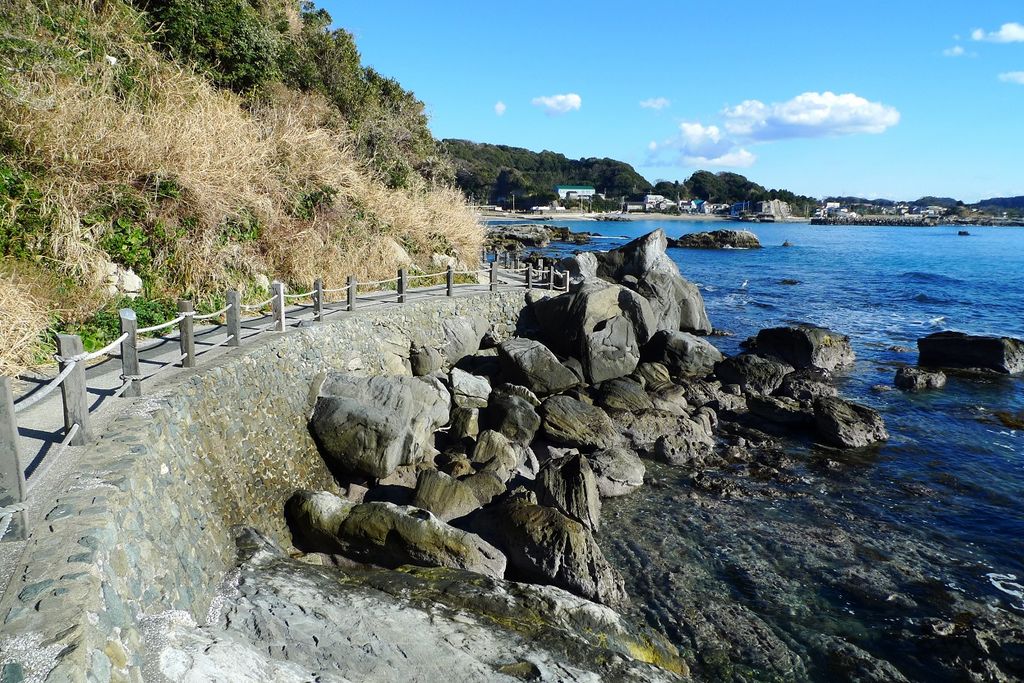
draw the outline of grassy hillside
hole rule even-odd
[[[428,131],[422,103],[395,82],[361,66],[350,34],[331,30],[327,13],[286,0],[150,0],[133,6],[120,0],[10,0],[0,5],[0,295],[0,373],[11,374],[40,356],[40,340],[57,328],[78,331],[94,346],[115,334],[116,308],[123,304],[104,290],[113,263],[142,277],[145,293],[133,302],[143,320],[169,314],[174,296],[190,296],[204,309],[216,308],[226,285],[240,286],[256,297],[265,278],[278,278],[305,290],[315,277],[324,277],[328,287],[339,286],[348,273],[365,278],[388,276],[407,258],[425,268],[435,252],[474,261],[482,234],[460,193],[449,185],[453,172]]]

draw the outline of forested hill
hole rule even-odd
[[[590,158],[575,160],[551,151],[534,152],[528,149],[448,138],[442,142],[455,166],[457,184],[467,196],[479,203],[503,202],[513,195],[523,203],[546,203],[555,197],[554,186],[561,184],[584,184],[594,186],[598,192],[610,197],[633,196],[650,190],[652,185],[627,163],[607,158]]]

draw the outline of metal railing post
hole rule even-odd
[[[284,295],[285,291],[284,283],[275,280],[272,284],[273,299],[272,306],[275,323],[275,331],[283,332],[286,326],[285,301]]]
[[[227,327],[226,334],[233,337],[226,345],[236,347],[241,345],[242,298],[240,290],[229,290],[226,294],[226,302],[230,307],[226,313],[226,325]]]
[[[26,496],[26,487],[24,475],[25,469],[20,457],[19,436],[13,402],[13,395],[8,377],[0,376],[0,508],[14,505],[23,502]],[[27,521],[24,511],[11,512],[8,523],[0,522],[0,540],[23,540],[27,535]]]
[[[491,262],[490,267],[490,286],[489,288],[491,292],[497,291],[498,279],[497,260]]]
[[[183,319],[179,322],[179,345],[182,356],[181,363],[183,368],[191,368],[195,367],[194,323],[192,315],[194,311],[193,303],[189,300],[179,299],[177,303],[179,315],[184,315]]]
[[[533,267],[532,263],[528,263],[526,273],[526,288],[530,291],[533,287]]]
[[[453,296],[454,282],[454,271],[453,266],[449,264],[446,271],[446,294],[449,298]]]
[[[555,269],[553,265],[548,269],[548,290],[555,290]]]
[[[80,427],[69,443],[72,447],[86,444],[91,438],[89,427],[89,416],[84,362],[59,360],[59,369],[62,373],[70,363],[74,362],[75,366],[60,385],[63,399],[63,407],[66,435],[76,423]],[[74,357],[84,353],[82,339],[76,335],[57,334],[58,354],[62,359]]]
[[[357,279],[353,276],[347,276],[347,310],[351,312],[355,310],[357,293]]]
[[[407,272],[405,268],[401,268],[398,270],[397,291],[397,303],[405,303],[406,301],[407,283],[408,285],[407,276]]]
[[[122,395],[126,397],[138,397],[142,395],[141,386],[137,331],[138,327],[137,316],[134,310],[129,308],[124,308],[119,311],[121,333],[128,335],[121,344],[122,378],[129,383]]]
[[[323,279],[317,278],[314,282],[313,287],[314,319],[319,322],[322,322],[324,318],[324,306]]]

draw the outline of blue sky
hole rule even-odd
[[[737,171],[765,185],[817,196],[833,193],[907,199],[929,194],[965,199],[1024,194],[1024,6],[1019,0],[846,2],[779,1],[610,3],[489,2],[325,2],[337,26],[353,32],[365,63],[401,82],[427,104],[434,135],[562,152],[570,157],[606,156],[628,162],[649,179],[683,179],[698,168]]]

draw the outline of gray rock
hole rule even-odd
[[[702,425],[692,420],[681,418],[673,430],[665,433],[658,437],[654,444],[653,455],[656,459],[674,466],[696,466],[701,465],[713,454],[714,440],[709,433],[706,425]]]
[[[398,466],[417,463],[433,453],[432,436],[434,431],[449,421],[450,395],[437,379],[387,376],[363,377],[342,373],[330,373],[320,388],[311,419],[310,427],[324,457],[346,472],[377,478],[388,477]]]
[[[485,430],[480,434],[470,460],[483,466],[481,471],[493,473],[503,481],[508,482],[518,469],[520,457],[518,452],[504,435],[494,430]]]
[[[589,278],[597,278],[598,263],[597,259],[593,252],[582,252],[560,260],[557,265],[557,269],[569,273],[570,282],[577,283]]]
[[[441,369],[444,363],[444,359],[439,351],[433,347],[425,346],[414,348],[410,356],[411,370],[414,376],[427,376]]]
[[[466,477],[460,481],[470,488],[479,501],[481,505],[488,505],[492,500],[506,491],[506,483],[496,473],[484,471]]]
[[[653,409],[660,411],[669,413],[680,416],[688,415],[690,411],[690,407],[686,390],[682,386],[671,384],[649,393]]]
[[[465,516],[481,506],[474,489],[459,480],[436,470],[424,470],[418,473],[416,487],[412,502],[413,506],[429,511],[444,522]]]
[[[597,451],[589,457],[590,463],[596,477],[598,490],[601,497],[615,497],[625,495],[642,486],[646,469],[640,457],[635,453],[619,446]]]
[[[670,246],[680,248],[705,249],[760,249],[761,245],[755,233],[745,230],[729,230],[723,229],[713,231],[693,233],[681,235],[679,239],[671,242]]]
[[[460,369],[454,367],[450,374],[450,383],[453,403],[460,408],[485,408],[491,391],[491,385],[487,378],[471,374]]]
[[[476,408],[466,408],[454,407],[451,411],[451,425],[448,433],[450,438],[458,440],[467,439],[476,439],[480,431],[480,427],[479,420],[480,410]]]
[[[889,438],[882,418],[878,412],[868,407],[841,399],[824,397],[814,401],[814,411],[818,435],[824,443],[841,448],[862,448]]]
[[[1001,373],[1010,374],[1024,373],[1024,340],[1006,337],[978,336],[954,332],[938,332],[918,340],[919,358],[918,364],[923,367],[940,368],[961,368],[990,370]]]
[[[446,319],[441,323],[445,341],[439,350],[447,360],[449,365],[453,366],[465,357],[475,353],[480,349],[481,342],[489,327],[488,321],[482,317],[453,316]]]
[[[550,460],[541,467],[536,479],[535,489],[540,504],[557,509],[568,517],[581,523],[589,529],[595,531],[599,530],[601,505],[597,480],[588,459],[580,454],[570,457]]]
[[[641,356],[645,361],[662,363],[673,376],[703,377],[713,372],[715,364],[723,360],[722,354],[709,342],[692,334],[677,331],[661,330],[655,334],[643,349]]]
[[[715,376],[725,384],[739,384],[745,393],[771,394],[780,386],[785,376],[793,371],[792,367],[776,360],[765,358],[759,355],[746,353],[731,357],[715,365]]]
[[[523,338],[514,338],[499,345],[498,350],[503,372],[514,383],[524,385],[540,397],[564,391],[579,384],[577,376],[560,362],[556,356],[545,346],[539,342]]]
[[[545,400],[541,407],[543,431],[550,440],[558,444],[592,450],[604,448],[614,445],[619,441],[618,432],[608,416],[603,410],[567,396],[554,396]]]
[[[778,396],[790,398],[805,403],[811,403],[819,397],[834,397],[838,395],[837,389],[829,383],[832,376],[826,371],[812,369],[797,371],[786,376],[774,394]]]
[[[625,316],[616,316],[598,324],[592,333],[585,337],[581,360],[584,377],[591,383],[600,383],[610,379],[621,377],[630,373],[635,369],[639,360],[639,350],[633,326]]]
[[[942,371],[931,372],[907,366],[898,369],[896,373],[894,383],[897,388],[906,391],[919,391],[942,388],[946,385],[947,377]]]
[[[286,513],[296,547],[308,551],[342,555],[356,560],[393,568],[406,564],[430,567],[453,567],[501,579],[504,574],[506,562],[502,553],[477,535],[449,526],[427,511],[413,507],[381,502],[354,504],[327,492],[298,491],[286,504]]]
[[[818,368],[830,371],[854,364],[855,356],[848,337],[817,326],[802,324],[793,326],[779,327],[760,330],[756,337],[755,345],[759,355],[773,357],[797,369],[810,368]]]
[[[485,427],[499,432],[508,438],[519,443],[528,444],[532,441],[541,425],[541,418],[532,404],[525,399],[509,393],[493,392],[486,409],[483,414]]]
[[[474,519],[474,530],[503,549],[508,559],[508,576],[514,580],[553,585],[585,598],[614,607],[624,606],[628,601],[622,577],[607,561],[590,531],[582,524],[567,517],[557,510],[519,498],[485,510]]]
[[[517,396],[524,399],[535,407],[539,407],[541,402],[539,397],[532,391],[528,388],[520,385],[505,383],[495,388],[492,393],[496,396],[500,394]]]
[[[637,377],[643,380],[645,389],[649,391],[656,391],[661,388],[672,384],[672,379],[668,369],[664,364],[655,362],[641,362],[633,374]]]
[[[487,227],[486,238],[490,244],[502,245],[514,242],[522,246],[541,247],[548,246],[552,238],[551,231],[541,225],[526,223],[521,224],[497,225]]]
[[[602,383],[598,391],[597,404],[606,409],[634,412],[653,409],[654,405],[651,399],[640,384],[627,378],[617,378]]]
[[[747,407],[750,413],[778,426],[791,429],[799,429],[812,426],[816,423],[813,409],[809,403],[803,404],[795,399],[781,396],[769,396],[753,395],[747,398]]]

